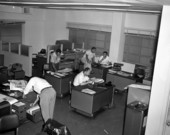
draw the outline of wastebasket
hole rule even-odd
[[[124,126],[123,135],[144,135],[145,131],[147,116],[148,109],[148,105],[139,101],[135,101],[130,103],[127,105],[125,116],[125,121]]]

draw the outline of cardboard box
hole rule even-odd
[[[31,121],[36,123],[42,120],[42,117],[41,110],[39,109],[35,110],[31,113],[33,114],[27,113],[29,112],[26,113],[27,117],[27,119],[31,120]]]
[[[12,112],[18,115],[19,120],[25,120],[26,118],[26,110],[23,110],[19,112],[13,109],[12,108]]]

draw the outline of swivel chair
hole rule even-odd
[[[19,119],[17,115],[18,114],[10,114],[8,115],[7,115],[0,117],[0,133],[4,133],[10,131],[15,131],[15,135],[18,135]]]

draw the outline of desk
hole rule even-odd
[[[112,104],[113,98],[114,88],[113,86],[100,88],[100,87],[95,86],[92,88],[87,85],[85,86],[80,86],[74,87],[72,88],[71,99],[71,107],[76,110],[74,111],[80,112],[80,113],[88,116],[93,117],[95,113],[101,109],[103,107]],[[95,94],[90,94],[82,92],[81,90],[87,88],[88,88],[96,92]]]
[[[131,84],[132,84],[136,83],[136,79],[130,76],[125,76],[114,73],[109,73],[108,71],[106,79],[107,82],[111,81],[116,87],[116,89],[123,91],[125,87]]]
[[[57,97],[61,97],[61,98],[66,95],[70,92],[70,83],[68,82],[73,81],[75,74],[73,73],[69,73],[71,74],[61,77],[57,77],[53,75],[52,75],[49,73],[45,73],[45,78],[53,87],[56,91],[57,93]]]

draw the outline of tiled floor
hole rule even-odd
[[[72,135],[108,135],[106,134],[113,135],[122,135],[123,122],[126,94],[127,93],[117,93],[119,94],[115,94],[115,98],[114,103],[115,101],[115,105],[114,107],[110,109],[106,109],[97,114],[94,118],[90,118],[75,112],[71,109],[70,108],[68,103],[69,97],[66,97],[62,99],[58,99],[56,100],[55,117],[56,120],[64,124],[69,128]],[[42,122],[34,123],[30,121],[20,126],[19,131],[19,135],[36,135],[41,130]],[[5,135],[12,135],[12,133],[5,133],[7,134],[2,134]]]

